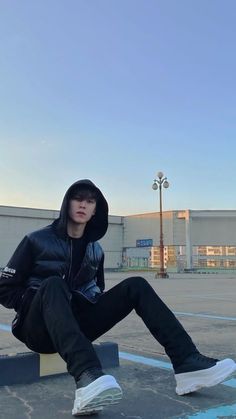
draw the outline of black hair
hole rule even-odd
[[[69,199],[81,199],[79,200],[94,199],[97,203],[98,197],[98,193],[96,189],[95,188],[91,188],[83,185],[83,186],[78,185],[73,188],[70,194]]]

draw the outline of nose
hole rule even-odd
[[[80,201],[80,207],[81,207],[85,208],[86,206],[86,200],[82,200],[84,201]]]

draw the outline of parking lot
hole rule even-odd
[[[171,365],[162,347],[156,342],[137,315],[133,311],[128,317],[99,339],[99,342],[111,341],[119,343],[120,359],[120,367],[106,371],[114,374],[124,390],[124,397],[120,404],[111,408],[107,408],[100,416],[105,419],[112,418],[160,419],[175,418],[191,419],[236,418],[236,374],[231,379],[211,389],[205,389],[184,397],[180,397],[175,394],[175,384]],[[156,279],[153,273],[142,273],[160,296],[174,312],[189,333],[201,352],[207,355],[221,359],[227,357],[236,359],[236,278],[233,274],[229,275],[199,274],[173,274],[167,279]],[[74,381],[68,374],[58,376],[45,378],[31,384],[0,387],[0,401],[1,405],[0,418],[18,419],[29,418],[70,418],[74,395]],[[1,338],[0,355],[23,352],[27,350],[24,345],[17,341],[7,329],[11,322],[14,313],[1,307],[0,312],[0,334]],[[124,278],[135,275],[135,273],[109,273],[107,275],[107,288],[111,287]]]

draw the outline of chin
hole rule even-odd
[[[74,217],[73,222],[77,224],[81,224],[86,223],[86,221],[82,219],[75,218]]]

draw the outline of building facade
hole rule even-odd
[[[59,215],[59,211],[39,209],[25,208],[4,206],[0,206],[0,267],[5,266],[17,246],[26,234],[41,228],[53,222]],[[109,216],[109,224],[107,233],[104,238],[100,241],[105,253],[105,267],[114,269],[121,266],[122,262],[123,230],[123,224],[122,217],[118,216]]]
[[[163,211],[164,259],[165,268],[170,271],[180,271],[198,269],[236,269],[236,210],[176,210],[176,211]],[[160,236],[160,216],[158,212],[125,216],[109,216],[109,226],[105,237],[100,241],[105,253],[105,269],[129,268],[150,269],[160,266],[159,240]],[[49,224],[60,215],[58,211],[17,207],[0,206],[0,266],[4,266],[7,262],[17,245],[27,232],[36,230]]]

